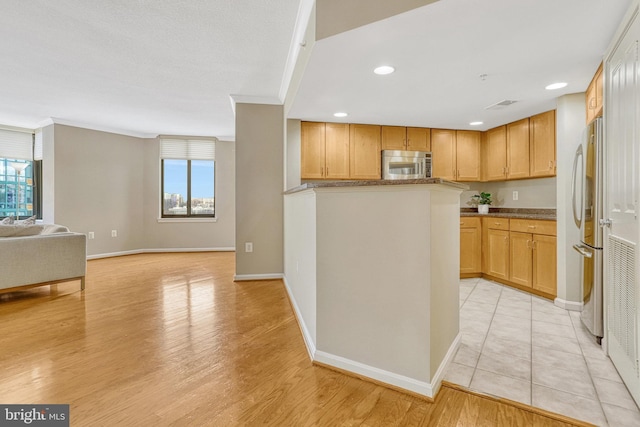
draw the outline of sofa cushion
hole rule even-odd
[[[14,223],[14,219],[13,215],[5,217],[1,222],[0,220],[0,224],[3,225],[13,224]]]
[[[0,225],[0,237],[17,237],[38,235],[41,234],[45,227],[44,225],[35,224],[33,225],[14,224],[10,225]]]

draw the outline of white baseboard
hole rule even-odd
[[[410,391],[417,394],[432,398],[435,396],[434,389],[431,383],[421,381],[385,370],[374,367],[355,361],[321,351],[316,351],[314,361],[338,368],[342,370],[351,372],[361,376]]]
[[[294,314],[296,317],[302,333],[304,342],[309,356],[312,361],[314,360],[314,356],[316,352],[316,348],[311,335],[303,318],[300,310],[293,295],[287,280],[285,276],[283,279],[290,303],[294,310]]]
[[[234,281],[247,281],[266,280],[283,279],[284,275],[281,273],[274,273],[270,274],[256,274],[238,275],[234,275]]]
[[[436,372],[433,376],[431,381],[432,389],[433,387],[434,396],[438,393],[443,379],[450,365],[453,361],[458,350],[460,346],[462,334],[459,332],[452,343],[447,352],[443,360],[440,364]]]
[[[223,247],[219,248],[164,248],[144,249],[140,249],[125,251],[88,255],[87,260],[106,258],[147,253],[161,253],[184,252],[222,252],[235,251],[235,247]]]
[[[561,308],[571,311],[577,311],[581,312],[583,309],[583,303],[581,302],[569,301],[563,299],[557,298],[554,301],[554,305]]]

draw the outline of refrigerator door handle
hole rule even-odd
[[[578,252],[584,257],[588,258],[592,258],[593,256],[593,254],[584,250],[585,249],[583,245],[573,245],[573,248]]]
[[[583,155],[582,145],[579,145],[575,155],[573,167],[571,186],[572,198],[572,206],[574,221],[577,227],[581,229],[582,218],[578,218],[578,209],[576,209],[576,182],[578,162]],[[582,179],[581,184],[582,186]],[[582,193],[582,187],[581,190]]]

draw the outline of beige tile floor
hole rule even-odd
[[[460,283],[460,313],[461,345],[444,379],[477,391],[517,401],[598,425],[611,427],[640,426],[640,413],[613,365],[580,321],[580,315],[557,307],[550,301],[483,279],[463,279]]]

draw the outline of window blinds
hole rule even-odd
[[[202,160],[215,160],[215,143],[218,139],[187,139],[161,138],[161,159],[168,159]]]
[[[32,160],[33,156],[32,135],[31,133],[0,129],[0,157],[4,158],[26,160]]]

